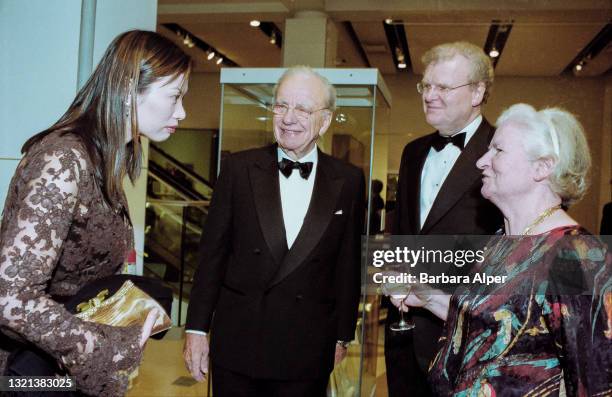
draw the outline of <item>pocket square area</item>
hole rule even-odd
[[[338,210],[336,211],[335,211],[334,215],[342,215],[343,213],[343,211],[342,210]]]

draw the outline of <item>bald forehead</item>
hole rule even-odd
[[[319,102],[316,104],[321,105],[326,102],[326,86],[318,76],[307,73],[302,73],[298,72],[284,78],[281,82],[277,90],[277,96],[278,96],[288,89],[299,89],[304,92],[308,92],[314,101]]]
[[[473,67],[468,59],[463,56],[459,54],[456,54],[451,57],[440,59],[430,63],[426,66],[425,74],[431,73],[432,69],[437,68],[435,69],[444,70],[445,73],[452,74],[452,77],[459,78],[466,78],[470,76],[472,71]]]

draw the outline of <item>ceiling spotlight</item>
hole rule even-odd
[[[183,40],[183,44],[188,45],[188,44],[190,41],[189,35],[185,35],[184,39]]]
[[[575,65],[575,69],[576,71],[580,71],[584,68],[583,67],[582,63],[579,63]]]
[[[489,55],[492,58],[497,58],[500,54],[498,50],[494,47],[490,50]]]
[[[335,118],[335,120],[339,123],[343,123],[347,121],[347,116],[343,113],[338,113]]]
[[[269,42],[272,44],[276,44],[276,34],[275,32],[271,32],[273,33],[271,34]]]
[[[259,20],[251,20],[249,23],[251,27],[259,27],[261,23]]]
[[[398,68],[401,69],[405,69],[407,66],[408,65],[404,62],[400,62],[399,64],[398,62]]]
[[[385,23],[389,25],[393,23],[393,19],[391,18],[386,18],[384,21]]]
[[[207,57],[207,61],[208,59],[209,61],[213,59],[215,55],[215,52],[211,50],[210,50],[206,53],[208,53]]]
[[[219,57],[216,62],[217,65],[221,64],[223,62],[223,58],[221,57]]]

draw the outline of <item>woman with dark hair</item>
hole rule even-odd
[[[66,373],[75,377],[78,391],[95,395],[121,395],[125,393],[129,375],[139,364],[143,348],[155,320],[151,312],[143,327],[115,327],[79,320],[61,305],[87,283],[121,272],[126,254],[132,247],[133,233],[122,183],[126,175],[134,182],[140,172],[142,156],[139,136],[143,135],[154,141],[166,140],[185,116],[182,99],[187,89],[192,60],[178,46],[157,33],[144,31],[131,31],[119,35],[110,45],[92,75],[63,116],[53,126],[29,139],[22,148],[23,156],[9,187],[0,232],[0,329],[4,337],[0,346],[0,370],[4,371],[10,350],[20,343],[25,343],[43,351],[53,358]]]
[[[482,194],[499,208],[505,219],[505,235],[493,238],[477,271],[492,276],[504,277],[505,283],[460,287],[452,296],[426,293],[419,289],[404,300],[404,305],[426,308],[446,322],[439,343],[439,351],[430,365],[429,382],[436,394],[444,396],[612,396],[612,254],[602,242],[578,224],[565,210],[583,196],[587,189],[591,159],[583,128],[572,114],[562,109],[552,108],[537,111],[529,105],[517,104],[504,111],[497,122],[497,129],[487,152],[476,164],[483,174]],[[400,300],[392,298],[394,304],[399,305]]]

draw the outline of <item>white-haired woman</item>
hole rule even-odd
[[[612,391],[612,306],[611,255],[604,245],[567,214],[565,209],[583,196],[587,187],[587,175],[591,161],[583,129],[574,116],[566,111],[554,108],[537,111],[529,105],[517,104],[506,110],[497,121],[497,129],[488,151],[477,163],[483,174],[482,194],[501,210],[505,219],[505,235],[491,240],[485,260],[477,271],[506,277],[505,283],[488,286],[474,286],[454,293],[451,297],[440,295],[420,296],[410,295],[404,303],[411,306],[424,306],[446,321],[438,353],[431,364],[429,378],[436,395],[479,396],[560,395],[585,396],[611,395]]]

